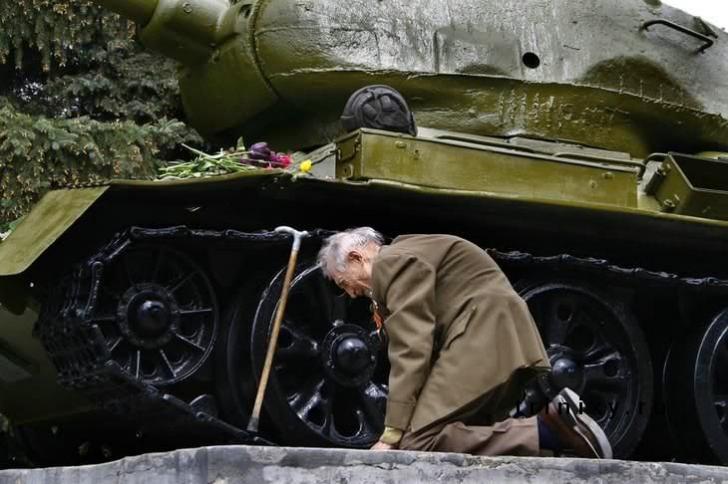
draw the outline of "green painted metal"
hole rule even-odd
[[[282,177],[286,178],[291,176],[290,172],[280,169],[258,169],[211,177],[157,180],[136,179],[132,180],[121,179],[111,180],[108,186],[113,187],[112,191],[131,190],[155,191],[161,193],[173,193],[178,190],[201,191],[216,190],[226,186],[231,186],[242,189],[262,185]]]
[[[7,239],[0,243],[0,276],[10,276],[22,273],[84,213],[109,187],[100,187],[60,190],[52,191],[46,194]]]
[[[21,315],[12,314],[5,307],[0,307],[0,366],[4,360],[10,360],[20,365],[27,375],[15,380],[4,379],[0,369],[0,412],[17,424],[44,418],[57,418],[87,410],[92,406],[80,397],[60,387],[57,382],[55,369],[46,354],[39,340],[33,336],[33,327],[38,315],[36,311],[28,307]]]
[[[220,47],[215,54],[212,62],[185,68],[181,71],[179,79],[183,104],[191,124],[204,134],[211,135],[223,132],[233,126],[238,126],[254,116],[264,112],[276,105],[279,97],[264,77],[254,58],[254,53],[243,43],[233,40]],[[216,105],[214,111],[208,108]]]
[[[251,14],[249,2],[240,2],[230,7],[226,0],[160,0],[152,17],[140,32],[140,39],[150,47],[178,61],[183,65],[179,77],[183,103],[191,123],[203,134],[215,134],[229,129],[274,106],[279,98],[263,74],[252,41],[248,18]]]
[[[728,160],[705,158],[676,154],[670,154],[655,173],[647,186],[647,193],[654,196],[660,203],[662,211],[713,219],[728,220]]]
[[[657,198],[639,189],[644,162],[621,153],[589,149],[576,145],[515,138],[510,141],[443,131],[425,130],[417,138],[375,130],[363,130],[339,139],[323,150],[334,153],[336,165],[330,176],[315,177],[278,170],[254,170],[216,177],[158,181],[144,180],[112,180],[105,191],[107,197],[122,194],[120,201],[135,194],[155,193],[160,197],[177,194],[219,193],[222,189],[233,193],[252,189],[275,192],[294,197],[320,192],[324,196],[335,196],[329,190],[346,191],[372,190],[384,198],[401,191],[444,200],[454,197],[471,199],[473,210],[496,201],[513,201],[532,206],[549,205],[567,210],[583,210],[594,214],[595,220],[600,213],[658,220],[686,228],[692,225],[728,230],[728,222],[691,214],[663,211]],[[596,196],[574,197],[556,190],[538,187],[542,173],[555,187],[562,170],[576,174],[571,183],[589,184],[592,179],[605,179],[603,174],[612,173],[606,187],[620,185],[615,198],[606,200]],[[476,177],[487,175],[490,165],[501,170],[492,181],[486,180],[482,185]],[[347,174],[347,164],[353,168],[356,159],[357,170],[370,176]],[[519,170],[510,170],[510,177],[506,177],[506,162],[520,164]],[[88,189],[60,190],[72,199],[74,193]],[[414,160],[416,150],[427,145],[427,155],[420,149],[420,160]],[[436,165],[427,159],[432,151],[439,161]],[[388,168],[383,157],[396,164],[394,168]],[[559,176],[550,174],[544,167],[559,171]],[[716,158],[727,154],[714,151],[711,155]],[[17,229],[23,229],[29,221],[25,220]],[[411,163],[424,162],[414,167],[407,165]],[[463,163],[472,170],[458,167]],[[404,149],[395,145],[404,142]],[[597,187],[595,194],[605,188]]]
[[[138,22],[142,27],[139,33],[140,38],[147,46],[181,63],[179,78],[183,103],[190,121],[201,133],[210,135],[222,132],[241,124],[276,104],[278,97],[262,72],[250,31],[248,19],[251,15],[251,2],[239,2],[231,6],[227,0],[136,0],[128,4],[126,0],[99,0],[100,3]]]
[[[340,141],[337,177],[354,180],[365,179],[389,180],[436,188],[445,188],[507,194],[521,198],[571,202],[604,204],[623,207],[636,207],[638,177],[642,167],[638,164],[622,160],[602,158],[598,161],[553,156],[510,148],[477,145],[474,139],[467,141],[424,139],[378,131],[362,130]]]
[[[207,61],[213,53],[217,42],[225,40],[218,28],[229,5],[226,0],[199,0],[191,1],[169,0],[154,0],[157,4],[153,14],[140,33],[140,39],[150,47],[186,65],[193,65]],[[235,32],[228,32],[232,36]]]
[[[184,64],[179,80],[189,120],[204,134],[245,135],[246,139],[265,139],[280,149],[320,145],[341,134],[338,117],[349,94],[365,84],[389,84],[401,91],[410,102],[419,125],[481,135],[508,136],[519,134],[543,138],[569,140],[644,157],[653,152],[728,150],[728,98],[717,94],[728,89],[728,34],[695,17],[658,2],[624,0],[619,2],[555,0],[504,0],[496,2],[465,0],[443,4],[426,0],[390,1],[352,0],[344,4],[339,0],[248,0],[232,3],[222,0],[149,0],[146,8],[157,7],[140,37],[150,46]],[[102,0],[120,10],[127,0]]]

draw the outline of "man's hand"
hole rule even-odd
[[[378,442],[373,445],[371,449],[374,450],[388,450],[397,449],[400,441],[403,435],[403,431],[402,430],[387,426],[386,425],[384,431],[380,437]]]
[[[371,448],[371,450],[392,450],[396,448],[394,445],[389,444],[379,441],[378,442],[374,444]]]

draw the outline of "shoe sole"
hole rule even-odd
[[[597,456],[604,459],[613,459],[613,454],[611,445],[603,429],[590,416],[583,412],[579,406],[580,398],[574,391],[567,387],[560,391],[559,395],[569,407],[571,411],[565,415],[573,429],[583,437]],[[590,435],[587,435],[582,429],[584,426]]]

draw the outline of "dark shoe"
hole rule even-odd
[[[510,413],[510,417],[517,418],[531,417],[536,415],[549,404],[549,399],[538,386],[537,384],[532,384],[525,389],[522,398],[514,409]]]
[[[548,405],[539,415],[542,420],[565,447],[578,457],[608,459],[612,459],[612,451],[611,446],[606,435],[600,426],[579,407],[580,398],[574,391],[565,387]]]

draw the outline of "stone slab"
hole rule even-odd
[[[39,469],[15,469],[0,471],[0,484],[92,484],[105,483],[172,484],[355,483],[363,484],[445,482],[474,483],[494,482],[501,483],[654,483],[697,483],[728,482],[728,468],[670,463],[654,463],[558,458],[478,457],[460,454],[277,447],[215,446],[140,455],[96,465]]]

